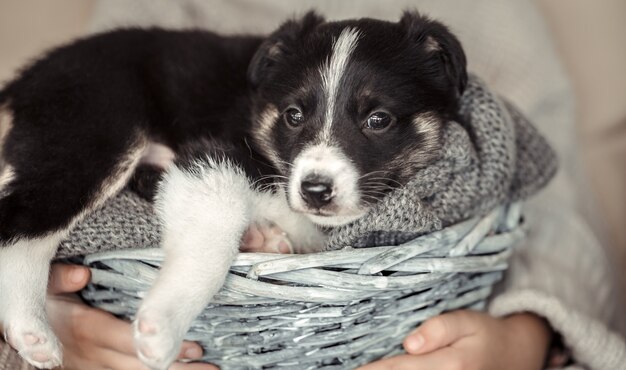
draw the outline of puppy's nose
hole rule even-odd
[[[321,177],[306,177],[301,184],[301,193],[304,200],[308,205],[314,208],[321,208],[326,205],[329,204],[332,199],[332,181],[329,179]]]

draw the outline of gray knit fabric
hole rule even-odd
[[[160,223],[154,212],[152,205],[130,190],[125,190],[109,201],[103,207],[89,215],[72,230],[68,239],[61,243],[57,256],[64,257],[89,254],[95,252],[116,249],[141,248],[155,248],[160,246]]]
[[[554,152],[532,125],[511,105],[502,101],[475,76],[471,76],[468,86],[462,98],[460,111],[466,125],[450,122],[445,127],[443,149],[438,160],[417,173],[407,185],[392,192],[380,202],[365,216],[352,224],[330,230],[327,249],[335,249],[348,245],[358,247],[395,244],[473,216],[487,212],[500,204],[525,198],[546,184],[556,171],[557,163]],[[114,249],[158,247],[159,243],[159,224],[149,204],[130,192],[124,191],[78,225],[60,248],[58,256],[63,257]]]

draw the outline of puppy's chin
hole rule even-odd
[[[320,226],[331,227],[336,227],[345,225],[350,223],[364,216],[367,210],[360,210],[359,213],[352,214],[348,215],[343,215],[327,216],[312,214],[305,214],[312,222]]]

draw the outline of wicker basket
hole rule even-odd
[[[351,369],[379,358],[402,352],[401,343],[405,335],[423,321],[444,311],[462,308],[482,309],[495,283],[500,280],[512,247],[524,235],[520,222],[520,205],[515,204],[492,211],[485,216],[465,221],[436,232],[421,236],[400,246],[357,249],[348,247],[341,250],[301,255],[243,253],[238,256],[221,291],[194,323],[186,338],[201,343],[205,351],[204,361],[219,365],[223,369]],[[92,268],[92,283],[83,292],[83,296],[90,304],[128,319],[133,318],[142,297],[157,274],[163,253],[157,249],[104,252],[87,256],[83,262]]]

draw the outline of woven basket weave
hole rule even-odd
[[[462,308],[482,309],[493,285],[502,278],[513,245],[525,235],[520,224],[520,204],[495,209],[490,213],[417,238],[400,246],[357,249],[347,247],[342,250],[300,255],[240,253],[231,269],[223,288],[193,324],[186,338],[200,343],[205,349],[204,361],[219,365],[223,369],[351,369],[379,358],[402,352],[401,343],[405,335],[423,321],[444,311]],[[84,263],[92,268],[92,282],[83,292],[83,296],[90,304],[128,319],[133,319],[141,298],[156,276],[163,257],[159,249],[146,249],[105,252],[86,256]]]

